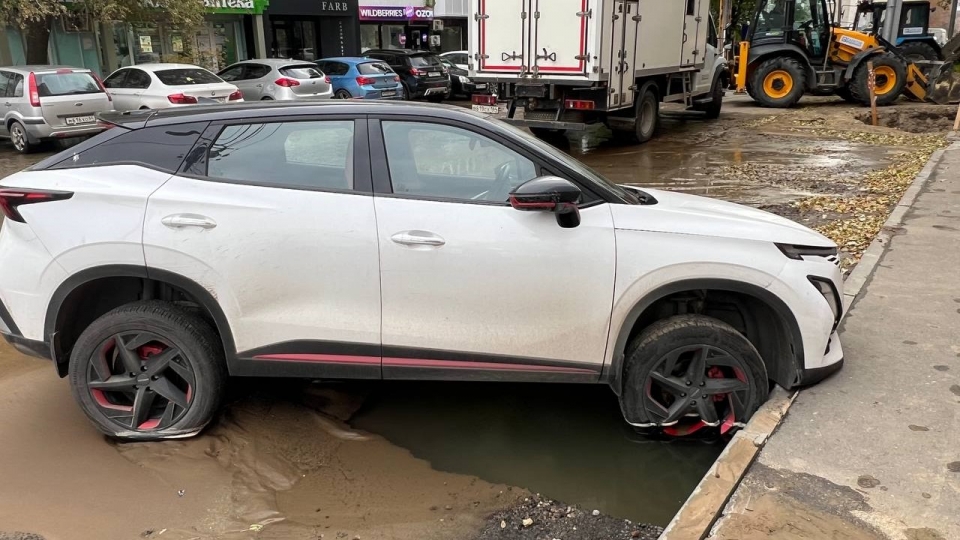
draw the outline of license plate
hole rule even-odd
[[[427,72],[427,76],[430,77],[436,77],[440,75],[440,73],[438,72]]]
[[[488,105],[472,105],[472,110],[477,112],[489,114],[499,114],[499,106],[493,105],[494,106]]]
[[[81,124],[92,123],[96,121],[95,115],[85,115],[87,116],[66,117],[65,120],[67,125],[77,125]]]
[[[392,97],[396,95],[398,93],[395,91],[382,91],[381,94],[382,97]]]
[[[487,84],[485,83],[479,83],[475,85],[476,90],[477,89],[485,89],[487,88]]]

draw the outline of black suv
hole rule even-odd
[[[405,99],[410,100],[426,97],[429,101],[440,102],[450,94],[450,80],[447,69],[442,63],[439,57],[432,53],[424,51],[391,49],[368,50],[364,56],[381,60],[385,62],[400,76]]]

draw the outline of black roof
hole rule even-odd
[[[195,105],[164,109],[100,113],[102,121],[132,129],[137,129],[148,126],[243,119],[319,115],[355,115],[378,114],[411,115],[456,119],[473,123],[485,121],[485,117],[466,108],[439,104],[397,101],[355,100],[324,100],[311,102],[255,101],[230,104]]]

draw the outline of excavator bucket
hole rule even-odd
[[[927,75],[926,100],[938,104],[960,103],[960,34],[957,34],[942,47],[944,61],[930,70]]]

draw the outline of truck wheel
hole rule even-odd
[[[704,105],[698,109],[704,111],[707,119],[716,119],[720,116],[724,94],[724,87],[721,77],[717,77],[714,82],[711,90],[712,100],[709,104]]]
[[[939,61],[941,59],[935,48],[928,43],[919,41],[905,43],[897,48],[901,54],[911,61]]]
[[[226,373],[221,342],[209,324],[199,316],[168,302],[147,301],[122,306],[98,318],[81,335],[70,354],[69,381],[73,395],[86,415],[103,434],[123,440],[154,440],[193,436],[211,421],[221,401]]]
[[[754,70],[750,84],[752,88],[751,94],[761,106],[775,108],[786,108],[794,106],[799,100],[803,94],[806,86],[806,72],[800,62],[793,58],[787,57],[776,57],[763,62]]]
[[[672,437],[688,437],[694,435],[729,435],[736,428],[745,424],[767,398],[768,392],[767,372],[758,351],[746,338],[730,325],[717,319],[701,315],[680,315],[652,323],[627,348],[620,402],[624,417],[634,425],[640,425],[645,434]]]
[[[875,93],[878,106],[890,105],[900,96],[906,84],[906,66],[898,57],[891,53],[887,52],[872,57],[875,75]],[[866,59],[856,68],[848,86],[852,96],[856,101],[864,105],[870,106],[870,94],[868,86],[868,67]]]
[[[636,105],[636,113],[635,134],[636,142],[641,144],[647,142],[655,135],[659,125],[659,99],[655,83],[649,82],[643,86],[638,94]]]

